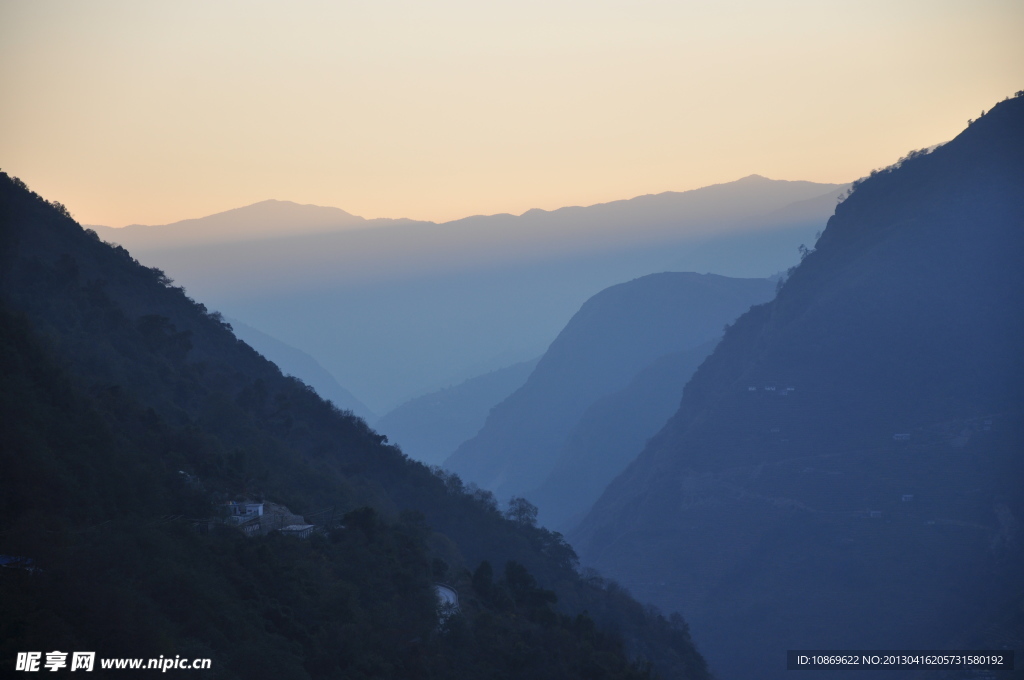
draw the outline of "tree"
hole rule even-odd
[[[535,526],[538,514],[538,508],[526,499],[521,497],[512,497],[508,504],[508,508],[505,513],[505,517],[521,525]]]

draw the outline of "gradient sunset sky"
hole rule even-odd
[[[594,0],[199,2],[0,0],[0,167],[47,198],[65,203],[79,222],[96,224],[165,223],[275,198],[338,207],[365,217],[407,217],[440,221],[470,215],[589,204],[663,191],[690,189],[755,173],[778,179],[848,182],[910,151],[950,139],[983,110],[1024,86],[1024,3],[1019,0],[614,1]]]

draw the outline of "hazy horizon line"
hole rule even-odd
[[[775,182],[802,182],[840,187],[853,182],[819,182],[811,180],[774,179],[757,173],[751,173],[729,181],[706,184],[688,189],[670,190],[659,192],[640,194],[627,198],[614,199],[585,205],[563,205],[553,209],[537,208],[530,208],[518,214],[509,212],[477,213],[442,221],[404,217],[369,217],[357,215],[337,206],[323,205],[312,203],[301,203],[287,199],[269,198],[196,217],[188,217],[160,224],[133,223],[117,226],[94,223],[80,223],[84,228],[99,227],[114,229],[124,229],[134,227],[161,227],[209,218],[266,203],[288,203],[301,207],[325,208],[338,210],[352,217],[370,222],[377,221],[388,221],[393,222],[404,221],[438,225],[447,224],[473,218],[506,216],[521,217],[532,212],[554,213],[560,210],[574,208],[589,208],[629,201],[641,198],[669,194],[682,194],[712,187],[730,184],[754,178]]]

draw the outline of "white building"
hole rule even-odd
[[[315,525],[309,524],[292,524],[281,529],[281,534],[293,536],[299,538],[308,538],[314,530]]]

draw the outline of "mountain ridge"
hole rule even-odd
[[[626,386],[593,402],[583,413],[572,428],[558,452],[550,473],[541,485],[525,495],[540,508],[538,520],[545,525],[567,534],[578,524],[606,487],[643,449],[648,439],[657,434],[678,408],[685,384],[718,343],[716,338],[700,345],[661,356],[639,371]]]
[[[816,246],[791,273],[775,299],[741,316],[686,386],[678,411],[623,473],[611,483],[583,521],[570,535],[585,559],[644,596],[686,610],[713,670],[724,678],[741,677],[757,666],[766,678],[786,677],[775,658],[784,649],[916,649],[1020,647],[1024,623],[1011,609],[1024,597],[1017,519],[1024,511],[1020,486],[1024,369],[1024,275],[1024,95],[999,104],[950,142],[928,153],[917,152],[860,182],[836,210]],[[735,639],[751,640],[749,649],[736,650]]]
[[[410,457],[431,465],[440,465],[464,441],[475,435],[483,425],[490,410],[525,382],[539,361],[539,357],[465,380],[458,384],[409,400],[383,416],[374,424],[375,428],[384,433]]]
[[[811,242],[834,208],[838,186],[764,180],[728,184],[608,206],[582,208],[531,217],[500,216],[436,225],[410,224],[295,235],[291,237],[147,249],[123,239],[121,245],[220,310],[310,354],[375,413],[383,413],[415,395],[435,390],[474,365],[479,372],[501,367],[490,359],[509,354],[524,358],[541,352],[586,299],[608,286],[658,271],[712,272],[737,277],[769,276],[795,263],[799,244]],[[815,208],[786,214],[785,206],[824,196]]]
[[[0,461],[0,553],[22,557],[38,571],[4,569],[0,577],[0,651],[11,669],[17,650],[52,648],[96,650],[99,657],[207,657],[224,677],[290,678],[333,677],[488,677],[518,670],[539,678],[590,677],[595,666],[622,680],[646,678],[652,661],[668,677],[703,678],[707,675],[680,618],[667,619],[598,580],[583,581],[574,569],[575,555],[561,537],[501,511],[493,498],[409,459],[361,420],[332,406],[235,337],[223,317],[185,295],[162,271],[140,265],[124,248],[110,246],[72,220],[66,209],[33,193],[20,181],[0,172]],[[317,529],[303,539],[273,530],[246,533],[229,522],[230,501],[263,501],[284,506]],[[461,611],[448,626],[440,625],[435,582],[443,581],[460,593]],[[529,640],[542,641],[544,654],[524,656],[515,650]]]
[[[670,190],[584,205],[569,205],[551,209],[532,208],[520,213],[482,213],[449,220],[438,221],[409,218],[364,218],[337,207],[302,203],[279,199],[267,199],[194,218],[186,218],[163,224],[150,224],[134,223],[118,227],[85,223],[83,227],[95,230],[102,235],[114,235],[125,229],[134,231],[175,229],[179,230],[206,222],[225,222],[226,218],[241,217],[255,220],[257,224],[270,222],[273,217],[256,208],[286,208],[294,212],[283,219],[295,219],[301,212],[316,213],[319,219],[307,220],[323,228],[358,225],[408,223],[427,225],[441,225],[483,218],[496,218],[550,215],[557,212],[626,205],[630,203],[673,198],[693,192],[699,192],[728,185],[747,185],[766,182],[775,182],[805,186],[829,186],[841,190],[849,184],[818,183],[802,180],[774,180],[755,173],[727,182],[721,182],[685,190]],[[283,214],[279,210],[275,210],[279,217]]]
[[[557,460],[556,454],[575,423],[594,401],[627,386],[634,376],[654,360],[670,352],[694,348],[717,336],[721,328],[756,302],[771,298],[775,286],[767,279],[734,279],[717,275],[686,272],[667,272],[643,277],[602,290],[584,303],[544,354],[525,384],[492,410],[479,434],[462,444],[444,463],[447,468],[503,497],[524,494],[540,486]]]
[[[383,218],[369,219],[354,215],[340,208],[273,199],[261,201],[196,218],[189,218],[162,225],[131,224],[116,228],[102,225],[83,225],[94,230],[105,240],[121,240],[134,244],[136,248],[172,248],[187,245],[221,243],[243,240],[283,238],[304,234],[326,233],[391,224],[404,224],[414,222],[403,218]]]
[[[370,424],[377,417],[358,398],[345,388],[311,356],[236,319],[226,318],[234,334],[280,368],[283,373],[297,378],[314,388],[323,399],[330,401],[339,409],[350,411],[356,416]]]

